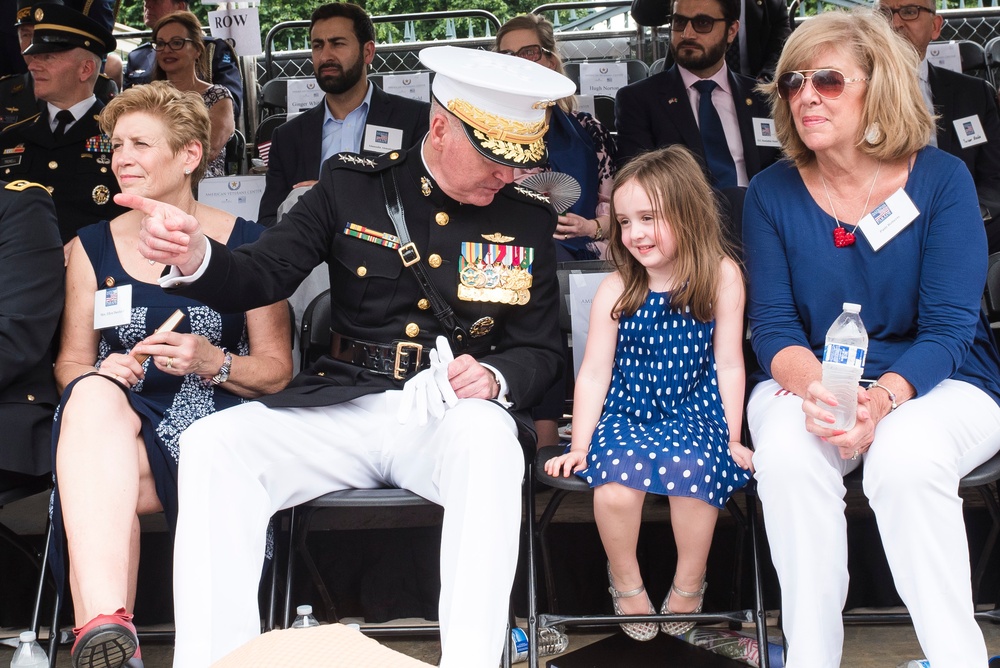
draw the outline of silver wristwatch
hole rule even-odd
[[[224,361],[219,371],[211,380],[212,385],[219,385],[225,383],[229,378],[232,361],[232,354],[224,347],[220,348],[224,354]]]

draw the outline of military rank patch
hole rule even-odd
[[[501,303],[516,305],[526,305],[530,299],[530,288],[532,284],[532,268],[534,248],[501,244],[486,244],[478,242],[463,242],[459,263],[459,283],[457,295],[459,299],[466,301]]]
[[[376,231],[355,223],[348,223],[343,232],[345,235],[353,237],[395,250],[400,248],[400,241],[398,237],[392,234]]]

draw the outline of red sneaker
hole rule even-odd
[[[76,640],[71,651],[71,668],[122,668],[138,651],[138,641],[135,628],[131,621],[133,617],[122,607],[110,615],[99,615],[91,620],[81,628],[74,630]]]

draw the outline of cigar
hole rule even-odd
[[[178,309],[173,312],[161,326],[156,329],[154,333],[173,331],[184,318],[185,314],[182,310]],[[140,364],[144,363],[149,356],[148,354],[135,354],[134,357]]]

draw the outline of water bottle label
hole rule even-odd
[[[866,350],[860,347],[841,344],[829,343],[825,345],[823,361],[847,366],[863,370],[865,362]]]
[[[518,627],[513,627],[511,630],[511,636],[513,643],[514,654],[516,654],[528,651],[528,640],[526,632],[522,629]]]

